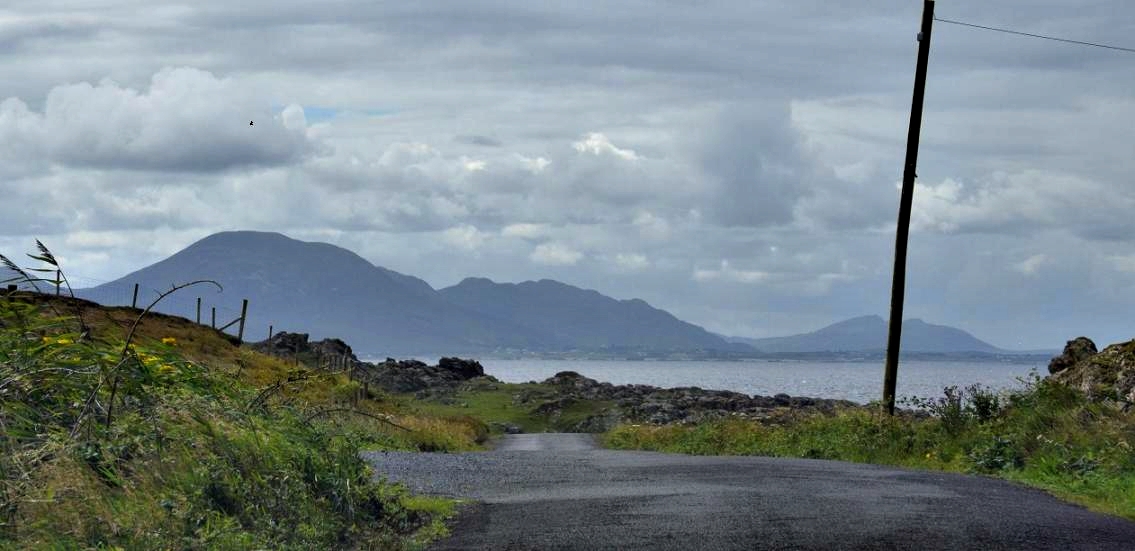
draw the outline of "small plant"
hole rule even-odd
[[[1021,452],[1010,438],[995,435],[990,442],[977,448],[968,455],[977,471],[994,472],[1010,469],[1019,469],[1024,466],[1024,459]]]
[[[968,396],[968,401],[967,408],[973,415],[979,423],[986,423],[994,419],[1001,409],[1001,405],[1000,396],[993,390],[979,384],[976,384],[966,387],[966,393]]]

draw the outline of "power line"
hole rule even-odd
[[[1067,39],[1000,28],[969,23],[934,17],[936,21],[962,26],[992,31],[1035,38],[1079,45],[1095,47],[1131,53],[1135,53],[1135,48],[1128,48],[1119,46],[1097,43]]]

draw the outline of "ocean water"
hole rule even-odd
[[[747,394],[770,395],[785,393],[790,395],[849,400],[864,403],[882,398],[883,362],[745,361],[629,361],[573,360],[480,360],[487,373],[505,382],[541,381],[561,371],[574,371],[591,378],[616,384],[646,384],[665,388],[685,386],[735,391]],[[1032,371],[1047,375],[1047,365],[1013,363],[926,361],[900,361],[896,396],[930,398],[941,396],[944,387],[954,385],[962,387],[977,383],[996,389],[1019,388]]]

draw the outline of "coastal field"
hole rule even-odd
[[[417,549],[448,532],[446,520],[456,512],[454,500],[412,494],[406,487],[384,481],[359,456],[365,451],[455,452],[485,450],[497,434],[524,432],[594,432],[608,448],[710,455],[756,455],[829,459],[993,476],[1041,488],[1095,510],[1135,520],[1135,414],[1116,400],[1093,398],[1054,380],[1035,377],[1019,389],[995,391],[985,387],[949,388],[940,398],[908,400],[897,417],[884,416],[874,404],[788,396],[754,396],[728,391],[609,384],[568,371],[541,382],[509,383],[481,375],[477,362],[451,361],[461,373],[422,363],[356,364],[356,370],[329,370],[310,355],[269,355],[217,331],[180,318],[62,298],[19,294],[0,298],[0,420],[4,425],[0,466],[0,549],[203,547],[296,549],[319,548]]]

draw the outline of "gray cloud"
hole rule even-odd
[[[510,281],[550,276],[626,298],[638,296],[719,332],[758,335],[807,330],[837,318],[885,311],[919,14],[918,2],[714,2],[682,4],[637,0],[604,6],[567,2],[518,3],[481,0],[453,4],[334,1],[314,7],[310,2],[139,2],[97,7],[63,0],[9,5],[0,32],[0,251],[22,250],[34,235],[58,244],[77,275],[106,280],[164,256],[214,230],[242,228],[271,230],[348,245],[376,262],[444,286],[472,274]],[[1135,238],[1130,220],[1133,126],[1119,123],[1135,116],[1128,56],[936,24],[912,240],[909,313],[969,328],[1004,346],[1054,347],[1073,332],[1108,338],[1130,335],[1130,322],[1114,314],[1135,307]],[[1128,43],[1133,6],[1119,0],[1097,0],[1070,9],[1065,1],[1044,0],[1020,7],[972,0],[939,3],[938,16],[1081,39]]]
[[[480,135],[461,135],[459,136],[455,136],[454,140],[455,142],[464,144],[488,147],[500,147],[504,144],[499,140],[491,137]]]

